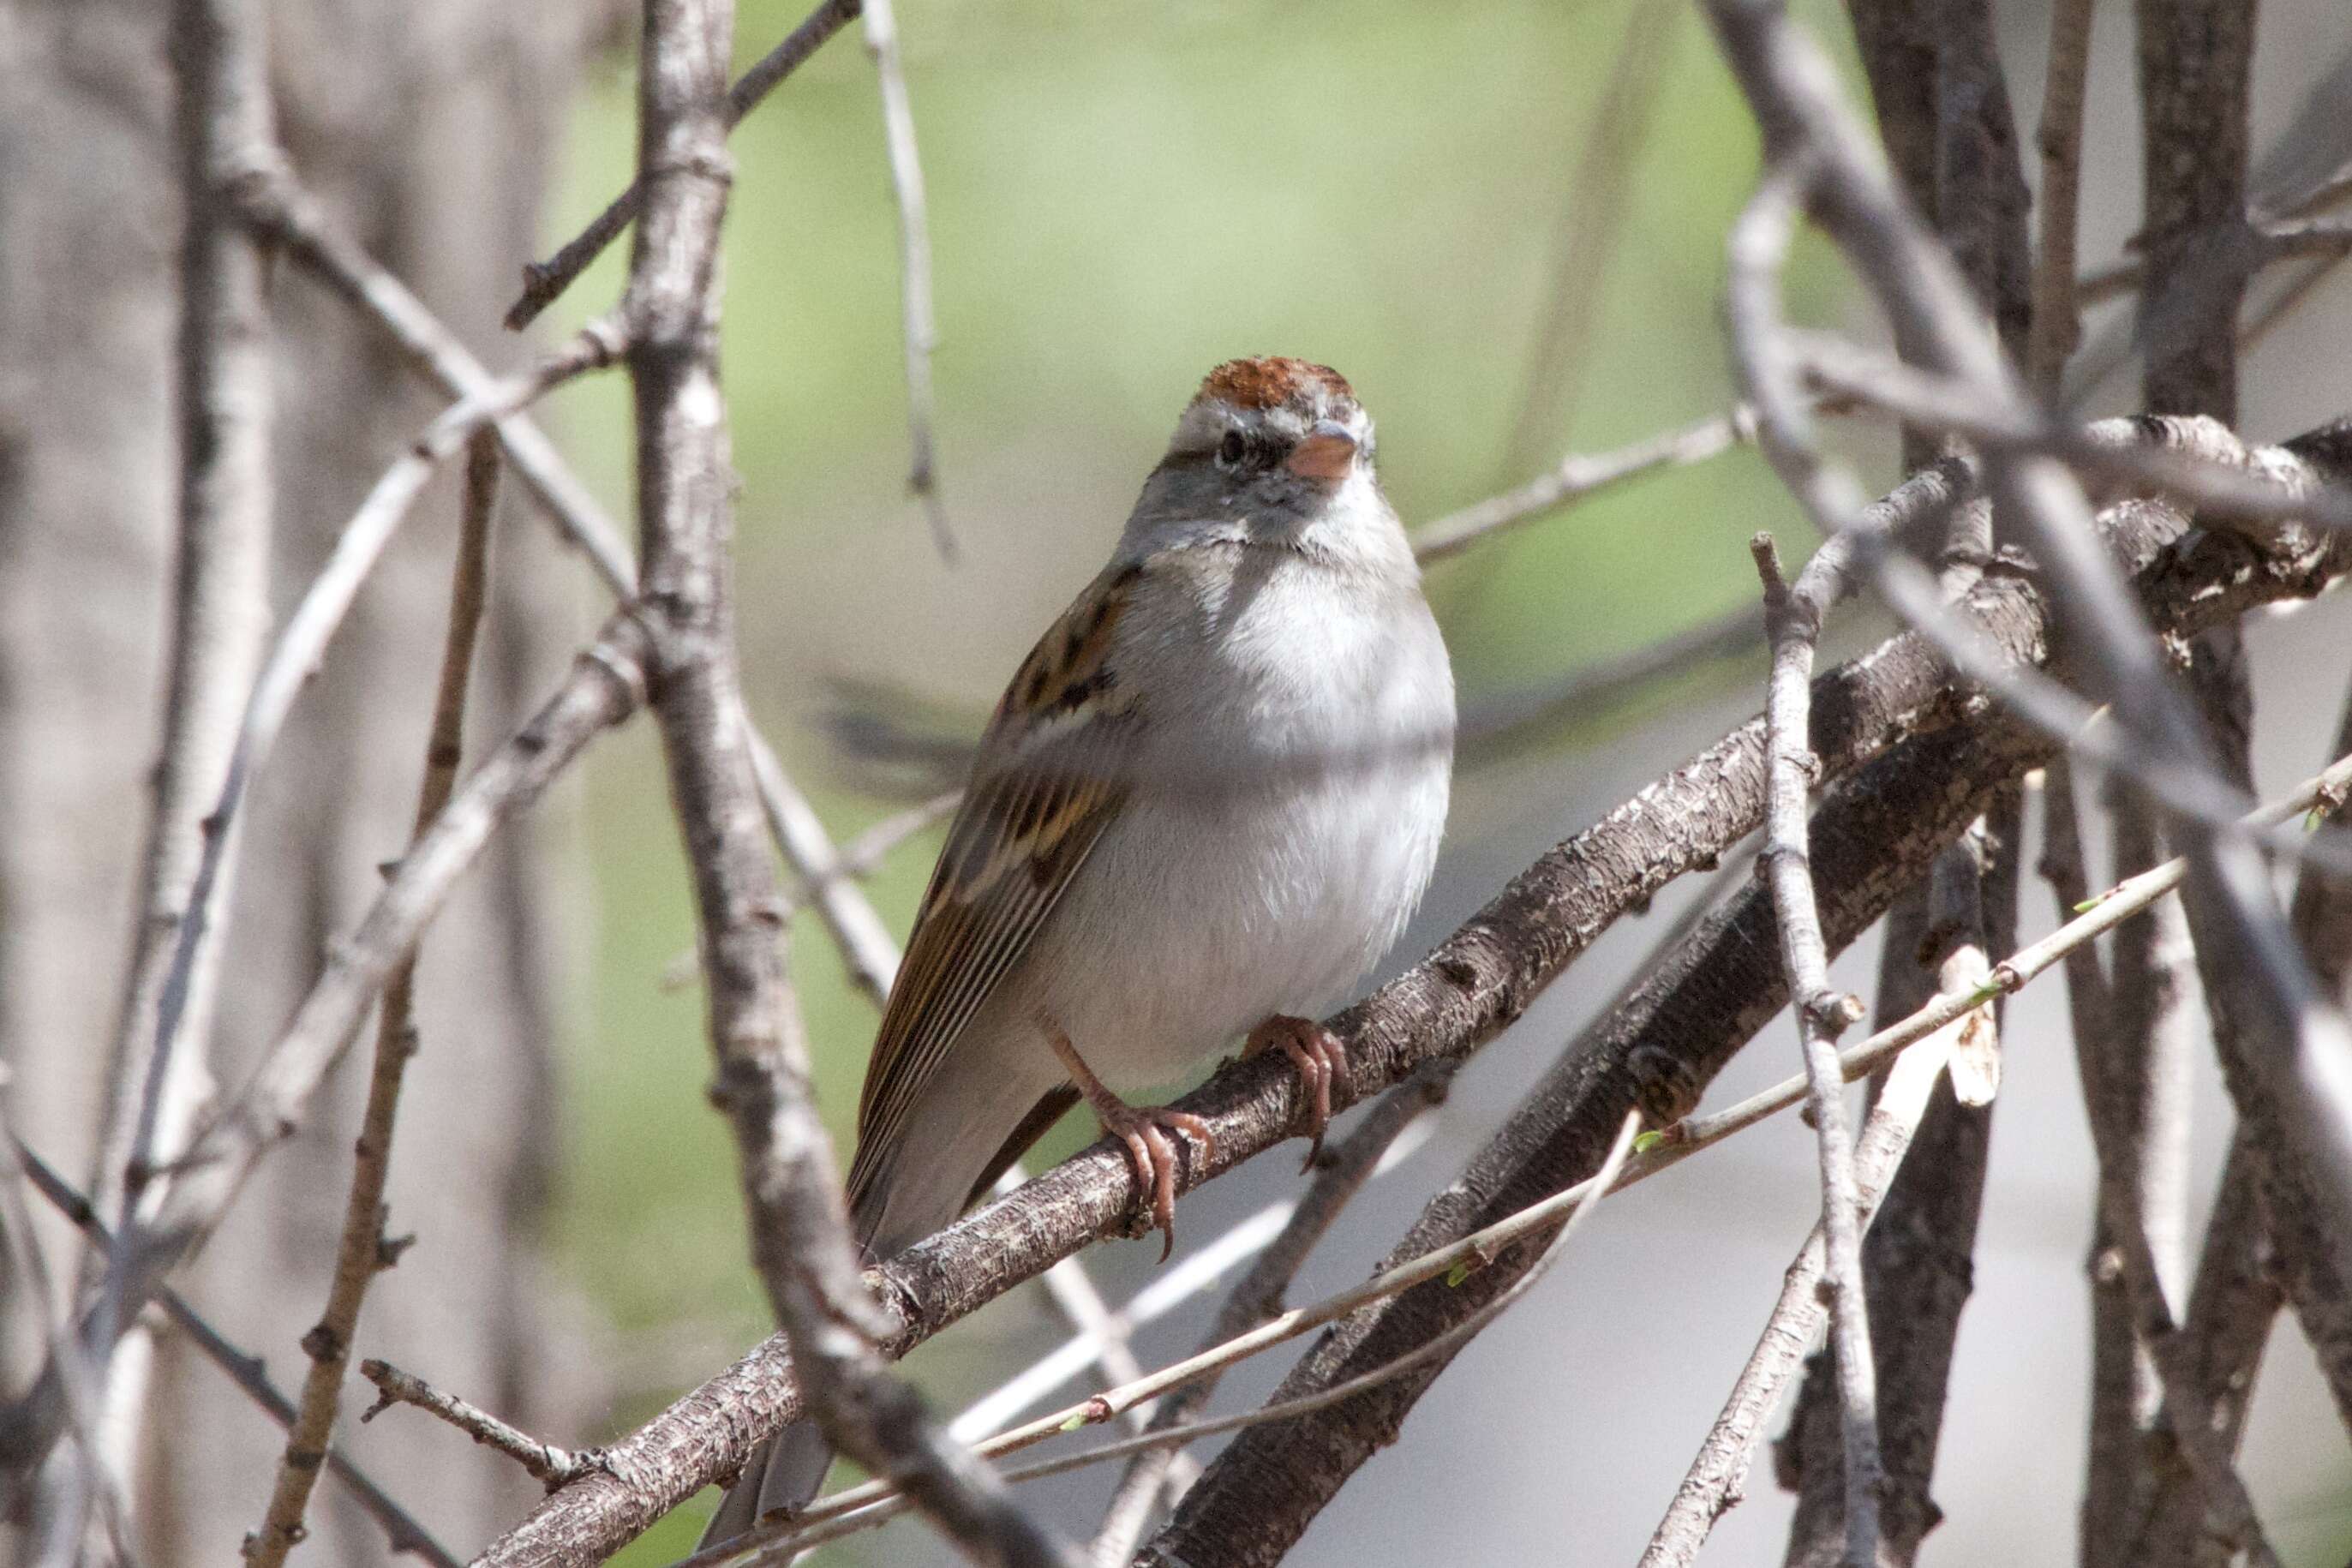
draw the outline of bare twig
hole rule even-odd
[[[579,1455],[535,1438],[463,1399],[445,1392],[381,1359],[368,1358],[359,1363],[358,1372],[379,1390],[377,1401],[360,1416],[366,1423],[398,1403],[420,1408],[469,1436],[475,1443],[492,1448],[512,1458],[551,1492],[599,1463],[593,1451]]]
[[[155,1300],[167,1320],[282,1429],[290,1429],[296,1415],[295,1405],[268,1380],[260,1358],[240,1351],[210,1325],[176,1290],[165,1284],[155,1291]],[[339,1449],[329,1447],[325,1468],[350,1490],[358,1505],[383,1528],[393,1552],[416,1555],[436,1568],[459,1568],[458,1561]],[[11,1147],[35,1189],[84,1235],[95,1255],[103,1257],[110,1247],[110,1234],[89,1202],[20,1142]]]
[[[500,401],[500,382],[411,289],[334,225],[320,203],[296,181],[281,157],[259,161],[235,187],[244,217],[334,293],[383,330],[411,367],[450,396],[480,407]],[[614,595],[625,599],[635,589],[635,567],[620,531],[534,423],[519,411],[501,414],[494,425],[514,475],[555,522],[566,542],[584,553]]]
[[[179,442],[177,571],[173,606],[172,662],[138,922],[110,1062],[93,1188],[121,1232],[135,1226],[152,1164],[177,1155],[211,1083],[205,1063],[214,981],[211,965],[184,966],[178,957],[188,930],[203,921],[203,866],[214,833],[203,816],[233,764],[229,740],[266,632],[272,494],[273,363],[263,254],[235,222],[224,192],[240,159],[271,137],[266,18],[257,0],[176,0],[169,15],[184,225],[179,266],[182,318],[176,350]],[[101,1410],[127,1409],[140,1395],[113,1361],[117,1335],[130,1328],[125,1301],[101,1286],[99,1310],[86,1342]],[[79,1542],[87,1494],[43,1498],[36,1537]],[[127,1468],[128,1456],[90,1450],[87,1464]]]
[[[644,195],[642,176],[617,197],[581,233],[545,261],[525,265],[523,292],[504,319],[509,330],[522,331],[576,279],[638,215]],[[778,85],[861,11],[861,0],[822,0],[798,26],[733,84],[727,96],[724,112],[727,126],[731,130]]]
[[[1452,557],[1493,535],[1637,477],[1664,468],[1700,463],[1753,439],[1753,419],[1744,407],[1600,455],[1569,455],[1548,472],[1519,487],[1435,520],[1413,532],[1415,553],[1423,565]]]
[[[845,856],[835,849],[815,810],[785,773],[769,744],[751,728],[747,717],[743,721],[761,815],[788,863],[804,879],[803,895],[814,907],[840,952],[853,985],[877,1008],[881,1006],[895,978],[900,956],[897,944],[875,908],[856,885],[854,875],[844,872]]]
[[[1824,1223],[1818,1222],[1789,1269],[1762,1335],[1641,1558],[1640,1568],[1688,1568],[1717,1519],[1739,1500],[1756,1435],[1796,1369],[1828,1310],[1822,1298],[1827,1255]],[[1867,1225],[1906,1149],[1948,1055],[1955,1024],[1930,1044],[1905,1053],[1893,1066],[1864,1123],[1854,1154],[1853,1177],[1858,1203],[1857,1224]]]
[[[863,879],[877,871],[889,854],[908,839],[949,818],[961,803],[962,791],[939,794],[915,806],[882,819],[843,844],[834,865],[809,879],[813,889],[842,878]]]
[[[396,1110],[407,1063],[415,1048],[413,1005],[415,956],[413,949],[387,976],[379,1013],[374,1063],[356,1144],[356,1158],[326,1305],[301,1343],[311,1362],[301,1391],[299,1414],[281,1458],[261,1527],[244,1541],[243,1555],[257,1568],[277,1568],[306,1533],[303,1518],[329,1440],[366,1291],[377,1272],[394,1260],[383,1233]],[[412,842],[429,828],[453,794],[462,751],[465,710],[488,585],[488,546],[499,476],[499,448],[494,436],[482,432],[472,437],[466,477],[444,654],[432,711]]]
[[[826,1135],[810,1098],[808,1053],[776,933],[782,908],[764,843],[740,686],[729,584],[731,514],[724,405],[716,377],[719,235],[728,193],[724,73],[734,18],[730,0],[648,0],[639,82],[639,178],[645,193],[626,301],[635,338],[628,365],[635,395],[644,621],[650,636],[657,716],[698,908],[710,1041],[719,1077],[712,1093],[735,1134],[757,1268],[781,1318],[824,1435],[871,1468],[899,1480],[948,1538],[1008,1565],[1073,1563],[1067,1546],[1011,1503],[995,1476],[931,1423],[912,1390],[887,1374],[870,1341],[891,1321],[864,1292]]]
[[[2088,67],[2092,0],[2053,0],[2042,111],[2037,141],[2042,162],[2038,243],[2032,289],[2032,314],[2026,363],[2029,386],[2046,405],[2057,402],[2066,363],[2079,342],[2081,331],[2075,279],[2082,132]]]
[[[124,1490],[100,1447],[102,1418],[97,1382],[75,1342],[69,1308],[64,1316],[43,1249],[35,1232],[23,1189],[31,1179],[16,1131],[9,1074],[0,1069],[0,1242],[16,1294],[39,1320],[49,1363],[59,1369],[73,1452],[51,1452],[50,1464],[57,1472],[58,1485],[79,1489],[84,1506],[94,1506],[116,1559],[126,1565],[135,1563]],[[46,1538],[26,1542],[24,1563],[75,1564],[85,1558],[87,1520],[81,1507],[68,1507],[55,1521],[44,1520]]]
[[[1843,516],[1861,517],[1858,500],[1829,493],[1837,481],[1811,449],[1777,304],[1779,275],[1793,231],[1806,166],[1786,164],[1769,170],[1756,195],[1734,226],[1731,243],[1730,312],[1736,363],[1759,416],[1759,439],[1783,480],[1828,528],[1832,541],[1809,563],[1793,589],[1785,582],[1771,537],[1759,533],[1750,544],[1763,588],[1767,631],[1772,651],[1767,707],[1769,799],[1762,868],[1770,888],[1781,956],[1811,1089],[1809,1107],[1817,1134],[1824,1242],[1843,1436],[1845,1553],[1851,1568],[1876,1568],[1881,1465],[1873,1359],[1863,1283],[1856,1179],[1835,1048],[1836,1036],[1860,1016],[1859,1004],[1829,987],[1826,952],[1810,866],[1809,803],[1814,766],[1811,750],[1811,680],[1815,648],[1827,608],[1848,587]]]
[[[2291,218],[2254,224],[2247,230],[2249,263],[2256,267],[2303,257],[2340,258],[2352,249],[2352,225],[2340,219]],[[2145,257],[2135,254],[2081,276],[2077,285],[2077,300],[2084,306],[2105,302],[2139,289],[2147,279],[2147,263]]]
[[[1795,592],[1785,584],[1769,535],[1759,535],[1752,547],[1764,589],[1773,661],[1768,714],[1772,783],[1763,868],[1771,887],[1780,943],[1811,1088],[1808,1103],[1818,1138],[1823,1236],[1843,1424],[1846,1505],[1846,1554],[1852,1568],[1875,1568],[1878,1540],[1878,1487],[1881,1474],[1874,1378],[1861,1269],[1859,1200],[1835,1046],[1836,1035],[1860,1014],[1858,1004],[1828,985],[1826,947],[1812,887],[1807,839],[1811,759],[1808,741],[1811,656],[1820,624],[1822,600],[1802,578]]]
[[[937,338],[931,277],[931,257],[923,179],[892,0],[863,0],[864,45],[877,72],[900,240],[902,323],[910,457],[908,488],[925,510],[936,546],[944,559],[953,563],[959,553],[938,484],[932,358]]]

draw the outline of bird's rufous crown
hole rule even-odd
[[[1318,392],[1326,397],[1353,401],[1353,392],[1344,378],[1330,367],[1294,358],[1275,356],[1233,360],[1218,366],[1203,380],[1197,397],[1219,400],[1239,409],[1264,409],[1292,403],[1312,405]]]

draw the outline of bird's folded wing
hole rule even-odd
[[[856,1205],[893,1150],[917,1097],[971,1020],[1024,955],[1130,793],[1135,710],[1132,693],[1122,690],[1108,658],[1134,571],[1106,572],[1049,631],[1014,677],[984,738],[974,777],[924,897],[876,1043],[860,1104],[858,1149],[848,1181],[851,1203]]]

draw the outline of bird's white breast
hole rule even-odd
[[[1122,626],[1121,670],[1136,680],[1148,725],[1132,795],[1050,921],[1031,973],[1044,1010],[1061,1023],[1094,1069],[1118,1089],[1166,1082],[1273,1012],[1318,1016],[1339,1004],[1394,941],[1427,886],[1446,815],[1454,709],[1450,668],[1437,628],[1419,594],[1404,584],[1371,587],[1286,551],[1249,548],[1236,571],[1196,574]]]

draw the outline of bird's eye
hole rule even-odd
[[[1223,436],[1218,450],[1218,461],[1229,467],[1238,465],[1243,459],[1248,449],[1247,440],[1242,433],[1236,430],[1230,430]]]

